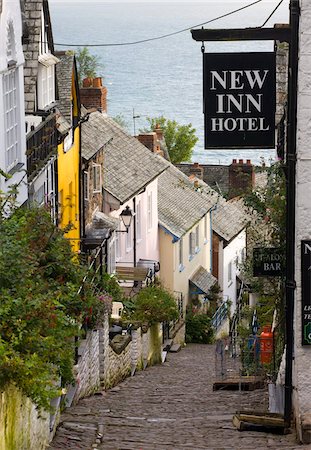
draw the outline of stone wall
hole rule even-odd
[[[77,403],[79,399],[92,394],[102,386],[106,388],[113,387],[125,378],[146,367],[161,362],[162,327],[158,323],[147,329],[138,328],[132,331],[131,335],[117,335],[113,340],[109,342],[109,319],[107,314],[104,319],[102,329],[87,332],[85,339],[81,340],[78,351],[78,361],[74,369],[76,384],[70,388],[66,398],[67,404]],[[42,450],[46,448],[54,433],[59,416],[59,409],[53,412],[52,429],[50,433],[50,414],[42,412],[39,413],[34,404],[18,390],[13,385],[2,393],[0,399],[0,450]],[[52,403],[59,406],[58,398]]]
[[[88,331],[85,339],[80,341],[78,352],[79,357],[78,362],[74,369],[77,383],[77,388],[74,400],[75,403],[81,398],[89,395],[98,389],[100,385],[100,362],[99,355],[100,347],[99,330],[95,330],[91,331]]]
[[[102,342],[106,341],[101,348],[102,353],[100,357],[101,358],[100,375],[101,381],[104,388],[108,388],[113,387],[129,375],[134,375],[136,370],[144,369],[150,365],[161,363],[162,327],[158,323],[145,330],[138,328],[132,331],[131,336],[116,336],[106,347],[107,341],[102,333]]]
[[[0,402],[0,450],[42,450],[46,448],[49,441],[50,433],[48,416],[43,412],[36,409],[35,405],[16,388],[10,385],[5,391],[1,393]]]

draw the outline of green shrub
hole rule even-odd
[[[186,343],[200,343],[207,344],[212,343],[213,339],[213,329],[211,323],[211,319],[208,315],[204,314],[199,314],[187,313],[186,318]]]
[[[158,285],[153,285],[144,288],[138,293],[134,300],[133,304],[134,310],[132,314],[133,320],[137,320],[143,322],[148,322],[150,325],[157,322],[164,322],[178,319],[178,311],[176,301],[173,295],[163,287]]]
[[[60,376],[64,385],[73,381],[72,369],[74,362],[74,337],[79,335],[81,325],[87,321],[90,326],[96,326],[107,303],[105,295],[97,296],[86,282],[81,295],[78,292],[87,269],[80,266],[69,242],[64,237],[62,231],[55,227],[47,211],[41,208],[17,209],[10,217],[0,220],[0,390],[12,382],[38,405],[48,409],[50,399],[60,393],[54,383]]]

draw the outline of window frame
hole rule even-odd
[[[93,163],[92,167],[93,183],[93,193],[101,193],[102,182],[101,165],[96,163]],[[97,169],[99,173],[99,180],[98,178],[98,174],[96,174],[96,173]],[[97,181],[99,185],[98,187],[97,185]]]
[[[198,224],[195,229],[195,253],[198,253],[200,249],[200,228],[199,224]]]
[[[137,202],[136,207],[136,212],[135,216],[136,224],[136,238],[137,242],[140,242],[142,239],[142,232],[141,213],[141,202]]]
[[[152,206],[153,200],[152,195],[152,191],[150,191],[147,196],[147,223],[148,231],[152,230],[153,222]]]
[[[8,172],[16,166],[20,159],[20,141],[21,141],[19,120],[20,112],[19,98],[18,79],[18,69],[15,68],[3,74],[3,98],[4,116],[5,138],[5,159],[6,171]]]
[[[189,234],[189,261],[192,260],[195,255],[195,235],[193,231],[192,230]]]
[[[184,268],[183,259],[184,261],[184,246],[183,237],[181,237],[179,241],[178,255],[179,261],[179,271],[181,272]]]
[[[85,201],[89,201],[90,196],[89,195],[89,172],[87,171],[83,171],[83,197]]]
[[[227,280],[228,286],[232,285],[233,281],[233,272],[232,268],[233,270],[233,265],[232,260],[228,263],[227,270]]]

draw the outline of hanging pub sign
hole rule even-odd
[[[219,53],[215,54],[205,53],[203,61],[203,84],[205,131],[205,148],[223,149],[228,148],[275,148],[275,120],[276,98],[276,65],[274,52],[266,52],[264,53]]]
[[[302,264],[301,266],[302,276],[302,345],[311,345],[311,240],[305,240],[301,242],[301,260]]]
[[[253,248],[253,277],[272,276],[281,276],[283,273],[283,258],[282,254],[281,249],[277,248]]]

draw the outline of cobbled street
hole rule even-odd
[[[286,435],[277,435],[266,433],[245,431],[239,432],[232,426],[232,416],[238,409],[251,409],[259,411],[267,404],[265,392],[260,390],[249,392],[225,391],[213,391],[212,387],[215,374],[214,346],[202,345],[189,345],[177,354],[169,353],[167,362],[160,366],[151,367],[126,380],[116,387],[106,392],[102,392],[81,401],[75,406],[66,410],[61,419],[61,424],[50,448],[54,450],[76,449],[121,450],[180,450],[184,449],[197,450],[205,449],[216,450],[242,449],[249,450],[283,449],[300,450],[311,449],[311,445],[300,446],[296,443],[294,433]]]

